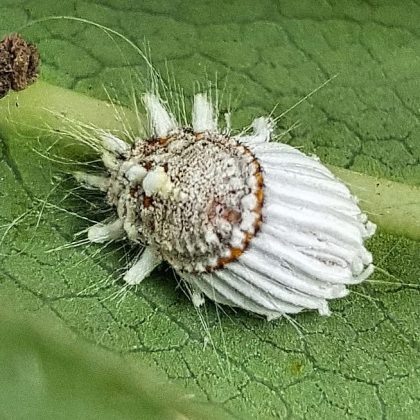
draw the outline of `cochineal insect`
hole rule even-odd
[[[78,172],[74,175],[81,184],[105,191],[108,203],[116,210],[113,220],[91,226],[88,231],[88,239],[95,244],[126,238],[144,250],[123,276],[124,281],[131,285],[138,285],[163,261],[169,263],[187,285],[194,305],[199,306],[204,303],[204,296],[220,304],[236,307],[273,319],[305,310],[316,310],[322,315],[330,315],[328,300],[345,297],[349,292],[347,286],[365,281],[373,272],[372,256],[365,246],[365,240],[373,235],[376,227],[361,210],[348,188],[314,157],[308,156],[288,145],[273,141],[275,121],[268,117],[257,117],[252,124],[252,131],[233,134],[230,129],[219,129],[217,110],[207,93],[197,93],[193,99],[191,124],[181,124],[157,92],[142,95],[149,122],[149,135],[130,144],[110,133],[98,133],[100,150],[106,174]]]

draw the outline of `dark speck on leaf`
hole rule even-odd
[[[297,375],[301,375],[304,369],[304,364],[302,361],[298,360],[294,360],[291,365],[291,370],[292,374]]]

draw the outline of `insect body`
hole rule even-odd
[[[197,305],[203,302],[202,294],[219,303],[242,308],[272,319],[288,313],[297,313],[306,309],[314,309],[323,315],[329,315],[328,300],[347,296],[347,285],[361,282],[373,272],[372,257],[363,244],[374,233],[375,227],[361,211],[347,187],[316,159],[307,156],[290,146],[270,141],[274,127],[271,119],[262,117],[254,120],[252,134],[232,136],[218,130],[215,110],[205,94],[197,94],[194,98],[191,127],[181,127],[157,95],[147,94],[143,97],[151,128],[150,138],[137,140],[132,146],[112,135],[102,135],[103,161],[108,173],[107,177],[83,173],[75,174],[80,181],[105,191],[109,202],[116,210],[115,221],[90,227],[88,234],[90,241],[99,243],[125,237],[145,248],[140,257],[125,274],[124,279],[128,284],[138,284],[162,261],[167,261],[191,288],[193,301]]]

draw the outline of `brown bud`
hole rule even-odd
[[[32,44],[27,43],[19,34],[11,34],[3,39],[0,44],[0,98],[6,95],[10,89],[17,91],[24,89],[35,81],[38,75],[39,57],[39,53],[36,47]]]

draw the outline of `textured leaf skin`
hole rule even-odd
[[[46,209],[38,227],[36,214],[21,221],[7,236],[0,250],[0,295],[18,310],[55,318],[72,333],[119,353],[134,363],[147,363],[203,401],[210,399],[238,418],[420,418],[419,296],[420,262],[419,242],[380,232],[370,244],[378,266],[392,274],[393,278],[378,271],[372,279],[397,284],[369,283],[352,289],[358,292],[332,305],[333,316],[325,319],[309,312],[295,318],[302,328],[302,338],[286,320],[269,324],[244,313],[220,313],[209,303],[205,315],[215,349],[209,341],[194,309],[178,288],[170,270],[163,269],[119,302],[109,298],[122,288],[104,281],[121,267],[121,251],[110,255],[80,248],[51,253],[45,251],[69,242],[75,232],[87,226],[85,222],[62,212]],[[253,116],[269,112],[278,101],[279,114],[334,74],[339,76],[280,121],[285,128],[299,118],[301,126],[292,132],[288,141],[308,153],[316,153],[324,162],[413,185],[420,185],[420,136],[418,126],[420,65],[418,55],[420,6],[391,2],[349,2],[325,3],[255,1],[212,2],[192,1],[143,2],[118,0],[55,3],[51,1],[1,1],[1,9],[9,18],[0,23],[1,32],[15,30],[30,19],[53,14],[77,15],[98,21],[122,32],[135,42],[150,41],[154,60],[163,70],[166,57],[183,87],[191,93],[194,80],[205,81],[205,70],[211,77],[217,70],[220,83],[229,72],[227,84],[237,110],[232,119],[235,126],[247,125]],[[102,82],[120,86],[128,65],[102,31],[71,22],[60,21],[37,25],[23,32],[41,47],[45,80],[103,99]],[[35,198],[45,198],[54,185],[55,166],[31,153],[27,140],[7,138],[0,146],[0,224],[6,224],[37,204]],[[144,64],[127,46],[121,46],[129,64],[144,68]]]

